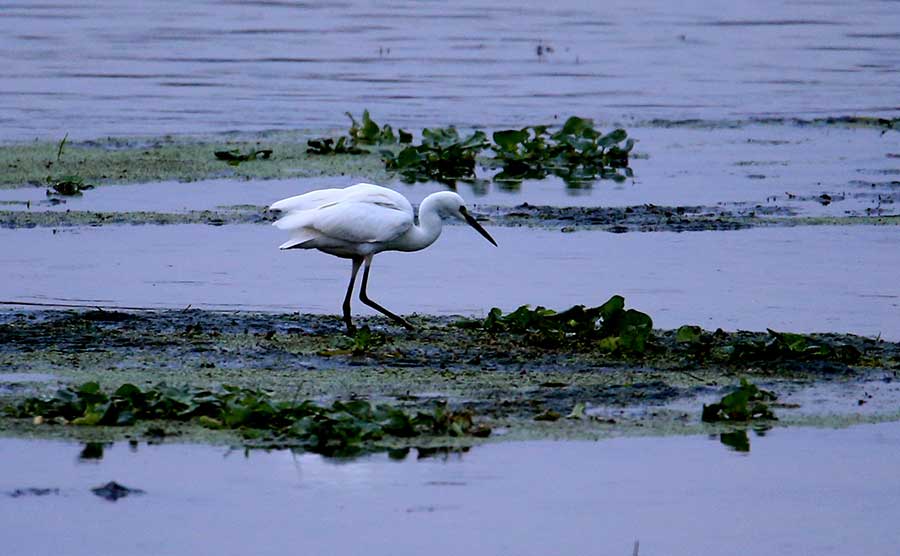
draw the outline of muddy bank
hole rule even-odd
[[[654,331],[646,353],[637,355],[604,352],[592,344],[569,340],[553,345],[527,335],[460,328],[456,317],[413,316],[417,331],[407,332],[388,325],[380,318],[360,319],[359,324],[371,326],[371,336],[347,338],[337,317],[293,314],[227,313],[189,310],[149,312],[72,311],[4,312],[0,326],[0,363],[6,374],[0,376],[0,404],[5,405],[39,393],[50,393],[63,384],[95,380],[111,389],[128,382],[141,386],[161,383],[210,387],[224,383],[270,391],[278,399],[327,402],[342,398],[384,401],[412,411],[432,408],[436,400],[446,400],[452,408],[470,409],[501,438],[587,437],[720,431],[721,426],[700,423],[700,409],[747,378],[779,394],[780,405],[774,405],[778,421],[768,425],[835,424],[898,419],[900,392],[894,380],[900,370],[900,344],[851,335],[819,334],[806,337],[817,348],[795,351],[779,345],[772,333],[707,331],[691,343],[677,337],[675,331]],[[90,439],[112,439],[161,434],[146,427],[82,427],[34,424],[27,420],[3,418],[0,427],[5,434]],[[183,423],[164,423],[162,435],[217,442],[228,441],[229,434]]]
[[[758,227],[780,227],[830,225],[897,225],[900,221],[900,215],[797,216],[790,208],[775,205],[765,206],[732,205],[728,206],[663,206],[647,205],[623,207],[568,207],[536,206],[525,203],[515,206],[479,205],[472,211],[480,221],[496,226],[554,229],[564,232],[595,230],[617,233],[666,231],[671,232],[736,230]],[[274,222],[280,214],[267,211],[265,207],[245,205],[215,210],[191,211],[171,213],[141,211],[103,212],[74,210],[58,211],[36,210],[0,210],[0,227],[10,229],[31,228],[121,225],[149,225],[200,224],[219,226],[230,224],[258,224]],[[459,224],[454,221],[446,221],[451,225]]]

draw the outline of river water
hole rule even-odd
[[[751,118],[857,115],[893,117],[900,115],[900,8],[895,1],[787,0],[711,4],[700,0],[674,2],[647,0],[524,2],[513,0],[442,2],[390,1],[260,1],[164,0],[155,2],[6,0],[0,7],[0,140],[91,138],[103,136],[345,127],[345,112],[369,108],[377,120],[411,128],[449,124],[492,127],[546,123],[575,113],[605,122],[662,119],[743,120]]]
[[[554,122],[574,114],[628,127],[646,158],[635,160],[636,181],[571,192],[552,180],[524,185],[521,194],[493,190],[477,201],[487,204],[697,204],[778,202],[804,215],[841,216],[851,212],[895,213],[897,150],[895,132],[742,124],[755,120],[851,116],[900,117],[900,3],[888,0],[775,0],[712,4],[699,0],[419,2],[159,0],[155,2],[6,0],[0,4],[0,142],[178,134],[216,134],[231,131],[346,129],[345,111],[370,110],[377,121],[415,130],[434,125],[495,128]],[[498,444],[443,458],[390,460],[383,455],[342,463],[283,451],[242,455],[215,446],[107,446],[102,460],[78,458],[81,446],[59,442],[0,439],[0,552],[4,554],[423,554],[630,554],[637,539],[641,554],[897,554],[899,425],[889,423],[842,430],[779,429],[751,438],[751,453],[732,452],[713,437]],[[497,251],[468,229],[450,226],[439,244],[424,253],[378,257],[369,293],[397,312],[484,314],[492,306],[597,304],[617,292],[665,328],[692,322],[706,327],[846,332],[900,339],[900,297],[895,227],[826,226],[732,232],[628,234],[492,228],[502,248]],[[278,253],[279,233],[270,227],[185,225],[0,230],[0,301],[110,306],[193,307],[337,313],[349,269],[345,262],[314,253]],[[57,209],[183,211],[242,203],[261,205],[311,187],[347,185],[366,176],[300,182],[163,184],[98,189]],[[42,210],[43,188],[2,192],[5,209]],[[112,479],[147,493],[113,503],[95,497],[89,489]],[[49,488],[47,496],[11,495],[27,488]],[[403,189],[414,201],[437,186]]]
[[[900,425],[888,423],[843,429],[773,429],[762,435],[749,432],[749,452],[734,452],[717,437],[632,438],[585,442],[512,442],[430,457],[415,450],[399,462],[382,455],[347,461],[281,451],[245,453],[220,447],[188,445],[83,447],[76,444],[0,439],[0,509],[4,555],[13,556],[120,554],[126,555],[237,554],[368,554],[419,555],[432,552],[479,555],[632,554],[633,542],[640,541],[639,554],[672,556],[706,554],[894,556],[900,544],[897,469],[900,464]],[[111,480],[146,492],[112,502],[96,497],[90,490]]]

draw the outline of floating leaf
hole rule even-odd
[[[568,419],[582,419],[586,417],[586,404],[583,402],[577,402],[570,413],[565,417]]]
[[[721,421],[738,422],[745,422],[758,419],[777,419],[766,403],[777,399],[776,395],[772,392],[760,389],[754,384],[749,383],[746,379],[742,379],[739,387],[725,396],[717,403],[703,406],[701,419],[705,422],[717,422]]]
[[[700,341],[702,334],[702,330],[699,326],[691,325],[682,325],[676,332],[676,342],[683,343],[696,343]]]

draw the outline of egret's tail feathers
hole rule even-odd
[[[285,250],[287,249],[310,248],[309,244],[318,237],[313,233],[307,230],[296,230],[291,236],[289,240],[279,246],[279,249]]]

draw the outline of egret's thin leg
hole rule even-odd
[[[343,304],[343,319],[346,324],[348,334],[351,334],[355,332],[355,327],[352,323],[351,316],[351,299],[356,277],[363,261],[363,257],[354,257],[352,260],[352,270],[350,280],[345,298]]]
[[[395,314],[372,300],[368,298],[366,290],[368,281],[369,273],[373,256],[371,255],[365,257],[365,266],[360,293],[360,300],[365,304],[373,308],[392,319],[411,331],[415,327],[405,319]]]

